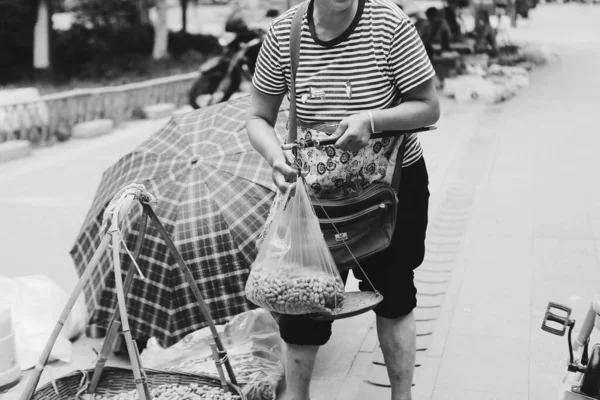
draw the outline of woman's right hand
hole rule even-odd
[[[290,166],[285,160],[279,160],[273,163],[272,176],[273,181],[280,191],[285,194],[292,184],[294,186],[299,173],[299,168]]]

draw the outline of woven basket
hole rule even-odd
[[[78,392],[86,393],[82,390],[91,378],[94,371],[94,369],[73,372],[43,386],[35,392],[31,400],[75,400]],[[159,385],[174,384],[183,386],[192,384],[205,385],[212,387],[222,387],[219,380],[208,376],[175,372],[168,372],[146,369],[148,388],[151,390]],[[97,395],[116,395],[136,389],[132,370],[128,369],[112,367],[105,367],[102,374],[96,391]],[[238,387],[228,383],[231,394],[238,395],[241,400],[246,400],[246,398]]]

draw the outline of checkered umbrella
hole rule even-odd
[[[270,167],[250,144],[245,131],[245,122],[251,99],[247,96],[171,119],[167,125],[108,169],[103,176],[92,205],[71,253],[78,273],[82,273],[100,242],[100,230],[103,212],[113,195],[122,187],[131,183],[143,184],[158,201],[153,208],[178,248],[197,282],[215,323],[224,323],[232,317],[253,307],[246,299],[244,289],[250,266],[257,253],[255,242],[265,221],[276,189],[272,183]],[[149,222],[138,263],[146,279],[136,274],[126,302],[131,331],[135,339],[155,337],[165,346],[172,345],[189,333],[206,325],[190,288],[155,226]],[[111,260],[107,251],[85,289],[87,305],[91,314],[90,323],[107,328],[117,301]],[[143,215],[139,206],[122,223],[123,236],[128,247],[133,250]],[[124,252],[121,259],[124,272],[134,267]],[[279,118],[278,131],[283,132],[281,124],[286,118]]]

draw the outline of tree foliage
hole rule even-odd
[[[142,73],[154,65],[152,59],[155,29],[149,22],[148,12],[157,0],[52,0],[52,10],[60,12],[71,12],[75,17],[74,22],[69,30],[52,32],[51,49],[54,77],[60,80],[81,79],[109,79],[129,74]],[[34,28],[37,18],[38,0],[0,0],[0,84],[29,80],[33,75]],[[184,56],[190,50],[203,55],[219,48],[217,39],[209,35],[193,35],[180,32],[169,32],[168,37],[168,51],[176,60]]]
[[[142,23],[146,23],[144,15],[154,4],[155,0],[78,0],[71,5],[70,11],[74,12],[77,23],[87,26],[98,27],[110,27],[117,28],[134,25]]]
[[[32,65],[33,61],[33,50],[34,28],[37,17],[38,0],[0,0],[0,82],[5,81],[9,81],[21,75],[22,71],[18,68],[13,68],[13,65]]]

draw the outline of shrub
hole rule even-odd
[[[211,35],[196,34],[192,34],[185,32],[169,32],[168,45],[168,50],[171,56],[177,59],[190,50],[200,53],[208,54],[209,53],[213,53],[220,49],[219,39]]]
[[[58,34],[54,45],[55,72],[59,81],[71,78],[107,78],[135,69],[142,59],[151,56],[154,37],[154,32],[152,26],[139,24],[130,26],[124,26],[117,28],[106,26],[91,28],[76,23],[70,30]]]
[[[34,28],[37,16],[37,1],[31,0],[0,0],[0,83],[7,83],[22,78],[32,71],[33,60],[33,42]]]
[[[156,72],[156,67],[164,64],[154,62],[151,57],[154,43],[154,27],[148,23],[142,23],[136,0],[77,0],[76,5],[67,9],[76,15],[75,23],[67,31],[56,31],[52,33],[51,48],[54,76],[59,83],[73,79],[93,79],[98,80],[136,74],[141,75],[149,71]],[[38,0],[0,0],[0,73],[0,84],[29,81],[33,78],[33,36],[37,13]],[[212,52],[219,48],[218,39],[210,35],[169,32],[169,51],[175,61],[186,63],[185,55],[191,51],[203,54]],[[142,0],[150,5],[152,0]],[[169,63],[170,69],[177,63]],[[52,0],[54,5],[60,1]]]

